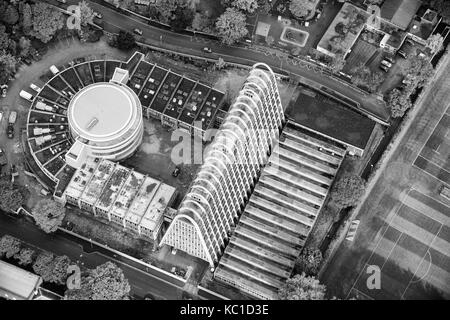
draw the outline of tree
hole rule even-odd
[[[407,93],[399,90],[400,89],[395,88],[389,93],[388,98],[387,104],[391,111],[391,116],[394,118],[402,117],[408,109],[412,107],[412,104]]]
[[[67,271],[69,266],[71,262],[69,258],[67,256],[63,255],[64,256],[59,256],[55,257],[52,263],[52,276],[50,280],[50,282],[56,283],[59,284],[65,284],[68,276]]]
[[[222,59],[220,56],[215,64],[215,68],[218,70],[220,70],[226,66],[226,64],[224,60],[223,61],[223,57]]]
[[[41,199],[32,210],[33,216],[37,225],[44,231],[47,233],[51,233],[57,230],[61,224],[65,216],[65,209],[63,205],[50,199]]]
[[[17,254],[20,250],[21,244],[20,240],[12,236],[8,235],[4,235],[0,240],[0,257],[4,256],[9,259],[10,258]]]
[[[306,17],[309,13],[310,9],[310,7],[308,4],[309,0],[291,0],[291,2],[289,6],[289,9],[294,16],[298,18],[302,18]]]
[[[238,10],[234,8],[227,8],[225,12],[218,18],[216,22],[216,26],[218,33],[221,38],[223,43],[230,45],[240,40],[248,34],[248,31],[246,27],[246,18],[244,14]]]
[[[324,300],[325,295],[326,291],[326,286],[319,283],[319,280],[313,277],[308,277],[304,273],[300,275],[298,274],[291,278],[287,280],[285,284],[279,289],[278,296],[279,300]]]
[[[331,192],[331,198],[340,208],[344,208],[356,205],[364,192],[365,188],[365,182],[362,178],[357,175],[353,174],[348,174],[342,176],[335,184]]]
[[[322,254],[320,250],[315,248],[306,247],[308,248],[304,248],[301,254],[298,258],[296,262],[296,268],[301,272],[297,272],[299,273],[305,272],[304,273],[309,276],[315,276],[318,274],[320,266],[322,262]]]
[[[33,265],[32,266],[33,270],[36,274],[41,276],[43,279],[43,281],[49,281],[52,277],[51,272],[52,274],[52,263],[54,259],[54,255],[50,252],[44,251],[39,254],[36,259]]]
[[[428,59],[418,56],[414,56],[409,60],[409,64],[405,72],[408,78],[413,80],[411,87],[416,88],[414,87],[420,88],[426,85],[426,84],[433,75],[434,71],[433,67]]]
[[[0,48],[4,48],[6,49],[9,45],[9,41],[10,41],[8,33],[6,31],[6,27],[2,24],[0,24]]]
[[[432,35],[428,38],[426,46],[429,48],[430,48],[431,54],[434,54],[439,52],[444,49],[443,48],[444,38],[439,34],[436,34]]]
[[[187,7],[183,6],[179,6],[174,10],[173,15],[170,21],[170,24],[174,31],[181,31],[185,29],[189,26],[191,26],[194,18],[194,11],[191,9]]]
[[[63,27],[63,14],[55,9],[49,5],[45,3],[40,2],[33,5],[32,9],[33,21],[33,35],[40,40],[45,43],[51,40],[57,31]]]
[[[344,67],[346,63],[343,54],[335,54],[335,55],[331,60],[329,64],[329,66],[332,72],[336,74],[338,74]]]
[[[266,42],[270,47],[274,42],[275,40],[273,36],[267,36],[265,40],[266,40]]]
[[[19,45],[20,51],[19,55],[22,57],[26,57],[30,54],[31,44],[31,40],[22,36],[19,40]]]
[[[31,6],[27,3],[25,3],[23,7],[22,17],[21,22],[23,30],[25,34],[29,34],[33,26],[32,10]]]
[[[32,263],[35,252],[35,251],[30,248],[22,248],[19,253],[15,254],[14,258],[17,259],[19,264],[22,265],[26,266]]]
[[[95,16],[94,15],[94,11],[85,0],[84,0],[80,2],[79,1],[78,5],[80,9],[80,22],[81,26],[86,26],[90,23],[92,23]]]
[[[234,0],[231,4],[232,4],[232,6],[240,10],[246,11],[246,12],[250,13],[250,14],[255,12],[256,11],[258,7],[258,3],[257,0]]]
[[[121,30],[117,36],[116,40],[117,46],[119,49],[124,50],[129,50],[135,47],[136,43],[134,35],[129,32],[126,32]]]
[[[208,33],[212,33],[213,32],[214,24],[213,20],[207,16],[201,13],[196,12],[194,16],[191,27],[192,27],[192,29]]]
[[[6,23],[6,24],[13,25],[17,23],[19,19],[19,14],[15,6],[10,4],[2,8],[0,8],[0,20]]]
[[[24,195],[22,190],[12,185],[9,181],[4,179],[0,179],[0,209],[6,211],[11,212],[15,212],[21,207],[24,202]],[[4,63],[4,54],[0,53],[0,84],[5,83],[3,80],[13,73],[10,71],[11,66],[5,68]],[[15,63],[15,58],[8,54],[10,61],[6,63],[9,64]]]
[[[81,278],[81,288],[79,289],[67,290],[65,294],[65,299],[70,300],[124,300],[129,294],[130,290],[130,286],[122,271],[118,266],[111,262],[107,262],[90,271]]]
[[[357,86],[361,86],[366,87],[369,92],[375,92],[385,79],[385,76],[381,72],[377,72],[373,73],[370,69],[362,64],[361,64],[351,69],[353,70],[349,71],[352,75],[351,81]]]
[[[45,251],[39,254],[36,259],[32,267],[35,273],[41,276],[44,282],[50,282],[58,284],[64,284],[67,278],[67,270],[70,263],[70,259],[66,256],[56,256],[49,252]]]

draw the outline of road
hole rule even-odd
[[[249,65],[259,62],[265,63],[272,67],[275,71],[282,70],[303,78],[308,82],[312,82],[318,87],[324,86],[347,97],[360,105],[362,110],[366,110],[377,118],[385,122],[389,122],[389,113],[384,103],[379,101],[374,95],[369,95],[365,94],[351,86],[319,72],[313,71],[317,68],[311,68],[312,65],[306,63],[303,65],[294,65],[288,62],[284,57],[280,57],[259,52],[248,47],[236,46],[227,46],[212,40],[177,33],[152,26],[145,22],[145,20],[138,17],[126,15],[114,9],[107,7],[100,1],[87,1],[94,10],[102,14],[103,27],[106,31],[116,33],[121,30],[132,32],[136,27],[142,30],[142,40],[151,45],[175,51],[182,53],[200,55],[212,58],[222,57],[225,61]],[[76,5],[80,0],[68,0],[66,4],[62,4],[54,0],[47,0],[47,2],[65,8],[70,5]],[[205,46],[211,48],[213,53],[209,54],[202,51]]]
[[[85,267],[89,268],[93,268],[108,261],[114,261],[123,271],[125,276],[129,281],[131,288],[131,296],[142,298],[147,294],[151,294],[158,299],[165,299],[174,300],[181,299],[182,289],[178,286],[163,279],[168,277],[150,269],[153,274],[148,273],[137,268],[142,267],[135,262],[121,257],[116,257],[111,253],[101,248],[77,238],[70,239],[70,236],[59,232],[52,234],[47,234],[40,230],[32,223],[27,221],[23,218],[13,218],[0,210],[0,236],[9,234],[27,243],[42,249],[52,252],[57,255],[67,255],[73,262],[77,261]]]

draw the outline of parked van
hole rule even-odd
[[[28,92],[24,90],[21,90],[19,94],[20,96],[21,97],[31,102],[32,102],[33,98],[33,95]]]
[[[30,88],[39,93],[41,90],[41,88],[36,85],[32,83],[30,84]]]
[[[54,65],[50,66],[50,71],[55,75],[59,73],[59,70],[55,67],[57,66]]]

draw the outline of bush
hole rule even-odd
[[[352,174],[348,174],[341,177],[334,186],[331,192],[331,198],[336,204],[339,208],[344,208],[358,204],[360,198],[364,192],[365,188],[365,181],[360,177],[356,175]]]

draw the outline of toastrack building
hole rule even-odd
[[[284,121],[284,116],[275,76],[271,69],[266,64],[255,64],[235,101],[231,107],[210,147],[203,164],[179,208],[178,212],[160,243],[172,246],[209,262],[211,267],[215,267],[226,246],[227,240],[238,221],[239,216],[245,205],[256,181],[261,168],[266,162],[272,146],[277,141],[279,132]]]

